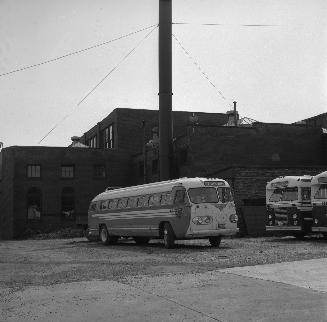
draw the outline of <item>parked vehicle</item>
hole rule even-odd
[[[133,237],[137,244],[145,244],[152,238],[163,238],[165,247],[170,249],[177,239],[191,239],[208,238],[212,246],[219,246],[222,237],[236,234],[238,230],[236,211],[230,187],[227,182],[221,179],[193,178],[181,178],[181,179],[152,183],[143,185],[105,191],[94,198],[90,205],[88,215],[88,226],[87,237],[91,239],[98,236],[103,244],[113,244],[121,237]]]
[[[327,170],[317,175],[312,178],[311,187],[311,196],[313,208],[312,213],[313,219],[312,232],[317,233],[321,233],[325,236],[327,236]]]
[[[312,221],[311,185],[312,176],[285,176],[274,179],[266,184],[266,198],[267,220],[266,230],[281,233],[285,235],[291,234],[300,239],[304,237],[306,234],[311,233]]]

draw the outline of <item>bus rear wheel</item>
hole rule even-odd
[[[109,233],[106,226],[104,225],[103,224],[100,228],[100,232],[99,234],[101,242],[105,245],[115,244],[117,242],[118,238],[119,237],[115,236],[109,235]]]
[[[163,233],[164,247],[168,249],[173,247],[174,245],[175,239],[175,235],[173,230],[170,224],[168,223],[166,223],[164,224]]]
[[[211,245],[211,246],[215,247],[219,247],[221,242],[221,237],[219,236],[211,236],[209,237],[209,241]]]
[[[134,240],[137,245],[144,245],[148,243],[150,239],[147,237],[133,237]]]

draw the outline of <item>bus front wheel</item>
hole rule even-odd
[[[174,232],[170,224],[169,223],[165,223],[164,226],[163,233],[164,247],[167,248],[172,248],[174,245],[175,237]]]
[[[209,237],[209,241],[211,245],[211,246],[215,247],[219,247],[221,242],[221,237],[219,236],[211,236]]]
[[[117,242],[118,238],[117,236],[113,236],[109,235],[109,233],[106,226],[104,225],[103,224],[100,228],[100,234],[99,232],[101,242],[105,245],[114,244]]]

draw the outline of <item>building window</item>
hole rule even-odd
[[[88,144],[90,148],[97,148],[97,137],[96,135],[90,139],[89,140],[89,144]]]
[[[69,187],[64,187],[61,194],[61,209],[62,217],[66,219],[74,219],[75,217],[75,196],[73,188]]]
[[[62,165],[61,168],[61,177],[64,178],[74,178],[74,166],[72,165]]]
[[[27,219],[30,221],[37,221],[41,219],[41,208],[42,194],[40,189],[38,188],[30,188],[27,193]]]
[[[97,178],[106,178],[106,169],[104,165],[95,165],[94,168],[94,177]]]
[[[40,178],[41,176],[41,166],[39,165],[28,165],[27,168],[27,177],[30,178]]]
[[[111,149],[114,147],[113,142],[113,125],[111,125],[104,129],[104,148]]]

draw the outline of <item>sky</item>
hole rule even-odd
[[[102,46],[43,65],[8,74],[12,71],[49,60],[126,35],[158,23],[159,0],[0,0],[0,141],[7,147],[13,145],[23,145],[68,146],[73,135],[80,136],[105,117],[116,108],[158,109],[158,28],[145,38],[152,28],[139,32]],[[173,12],[173,110],[225,113],[235,99],[241,117],[245,116],[261,122],[290,123],[327,112],[327,0],[172,0]],[[80,102],[113,68],[110,74],[84,101]],[[40,144],[39,142],[54,126],[55,128]],[[269,26],[254,27],[243,25],[264,24]]]

